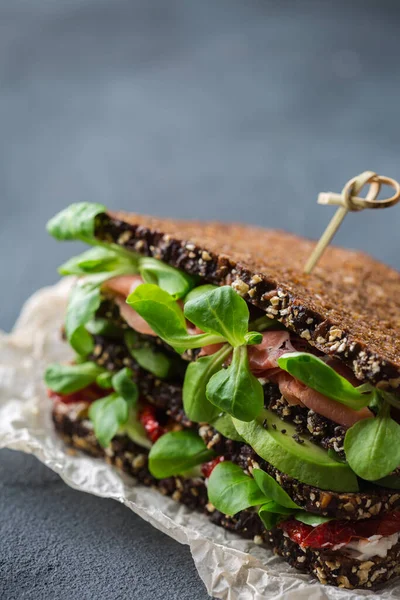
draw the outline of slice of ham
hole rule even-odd
[[[373,413],[367,408],[356,411],[336,401],[329,398],[305,385],[288,374],[282,371],[276,378],[280,391],[289,404],[298,404],[306,406],[309,409],[345,427],[350,427],[360,420],[373,417]]]
[[[112,278],[103,284],[103,289],[109,290],[115,294],[114,299],[119,308],[121,317],[125,320],[130,327],[139,333],[146,335],[156,336],[156,334],[143,318],[130,306],[126,303],[126,299],[139,285],[143,283],[143,279],[138,275],[126,275]]]
[[[248,346],[248,352],[249,364],[251,372],[258,377],[267,377],[280,370],[277,361],[279,357],[286,353],[296,351],[290,341],[290,334],[285,331],[267,331],[263,333],[263,339],[260,344]],[[223,344],[214,344],[201,348],[200,356],[210,355],[216,352],[221,348]],[[201,329],[194,327],[189,330],[190,333],[195,334],[204,333]]]
[[[122,296],[126,299],[138,286],[143,283],[143,278],[139,275],[123,275],[121,276],[113,277],[108,280],[103,284],[103,288],[109,290],[118,294]]]
[[[293,376],[286,372],[282,370],[279,372],[273,374],[272,378],[271,378],[273,382],[278,384],[280,393],[281,393],[290,405],[294,405],[305,406],[303,402],[300,400],[298,390],[296,385],[296,381]]]
[[[290,334],[286,331],[279,330],[277,331],[267,331],[263,333],[263,339],[260,344],[248,346],[248,355],[250,368],[253,374],[259,377],[267,377],[272,374],[271,370],[279,369],[277,360],[284,354],[291,352],[295,352],[295,349],[291,343],[290,338]]]

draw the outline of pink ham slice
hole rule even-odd
[[[271,370],[279,369],[277,361],[282,355],[291,352],[295,352],[295,349],[291,343],[290,338],[290,334],[286,331],[281,331],[267,331],[263,333],[263,339],[260,344],[248,346],[248,355],[250,368],[253,374],[259,377],[267,377],[272,375]]]
[[[132,292],[141,284],[143,283],[143,278],[139,275],[124,275],[120,276],[114,277],[108,280],[103,284],[103,288],[114,292],[121,295],[126,299],[129,295]]]
[[[290,341],[290,334],[285,331],[268,331],[263,333],[263,339],[260,344],[248,346],[248,354],[250,370],[258,377],[267,377],[280,370],[278,366],[277,359],[284,354],[290,352],[294,352],[295,350]],[[213,354],[219,350],[223,344],[213,344],[202,348],[199,356],[204,356]],[[193,334],[204,333],[201,329],[194,327],[188,331]]]
[[[336,401],[331,399],[316,391],[308,387],[285,372],[281,372],[276,378],[280,391],[289,404],[303,405],[317,413],[345,427],[350,427],[360,420],[373,417],[373,413],[367,408],[356,411]]]
[[[143,279],[138,275],[127,275],[125,276],[118,276],[110,279],[103,284],[103,288],[115,293],[114,299],[120,310],[120,314],[130,327],[139,333],[146,335],[157,336],[144,319],[131,307],[126,303],[126,299],[139,285],[143,283]]]

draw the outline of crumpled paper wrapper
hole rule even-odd
[[[27,301],[11,334],[0,333],[0,446],[31,453],[61,477],[67,485],[79,490],[119,501],[157,528],[181,543],[189,545],[197,570],[211,596],[228,600],[259,600],[263,599],[286,600],[353,600],[374,596],[373,592],[344,590],[321,585],[310,577],[300,574],[268,550],[211,524],[205,516],[192,512],[175,502],[121,474],[101,460],[83,456],[71,456],[53,430],[50,415],[51,406],[42,383],[42,375],[47,363],[70,359],[72,354],[67,345],[61,341],[59,333],[65,311],[71,280],[65,279],[56,285],[38,291]],[[382,600],[400,598],[400,585],[392,584],[378,595]]]

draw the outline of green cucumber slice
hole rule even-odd
[[[240,421],[234,418],[232,420],[237,431],[256,452],[259,456],[284,473],[302,482],[325,490],[341,492],[358,492],[358,481],[356,476],[347,464],[340,463],[330,457],[327,451],[309,441],[307,437],[298,435],[293,424],[284,422],[276,415],[265,408],[256,420],[249,422]],[[261,424],[267,419],[267,430]],[[296,439],[303,440],[299,444]],[[283,429],[287,433],[282,433]],[[296,436],[295,440],[292,436]]]

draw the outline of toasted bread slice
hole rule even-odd
[[[98,215],[95,234],[98,239],[112,241],[133,251],[158,258],[189,273],[201,275],[207,282],[232,285],[244,299],[262,309],[324,353],[333,355],[349,366],[360,381],[367,381],[383,387],[400,388],[400,273],[362,253],[333,247],[329,248],[311,275],[304,274],[303,267],[316,242],[283,232],[233,224],[190,222],[161,219],[120,212]]]

